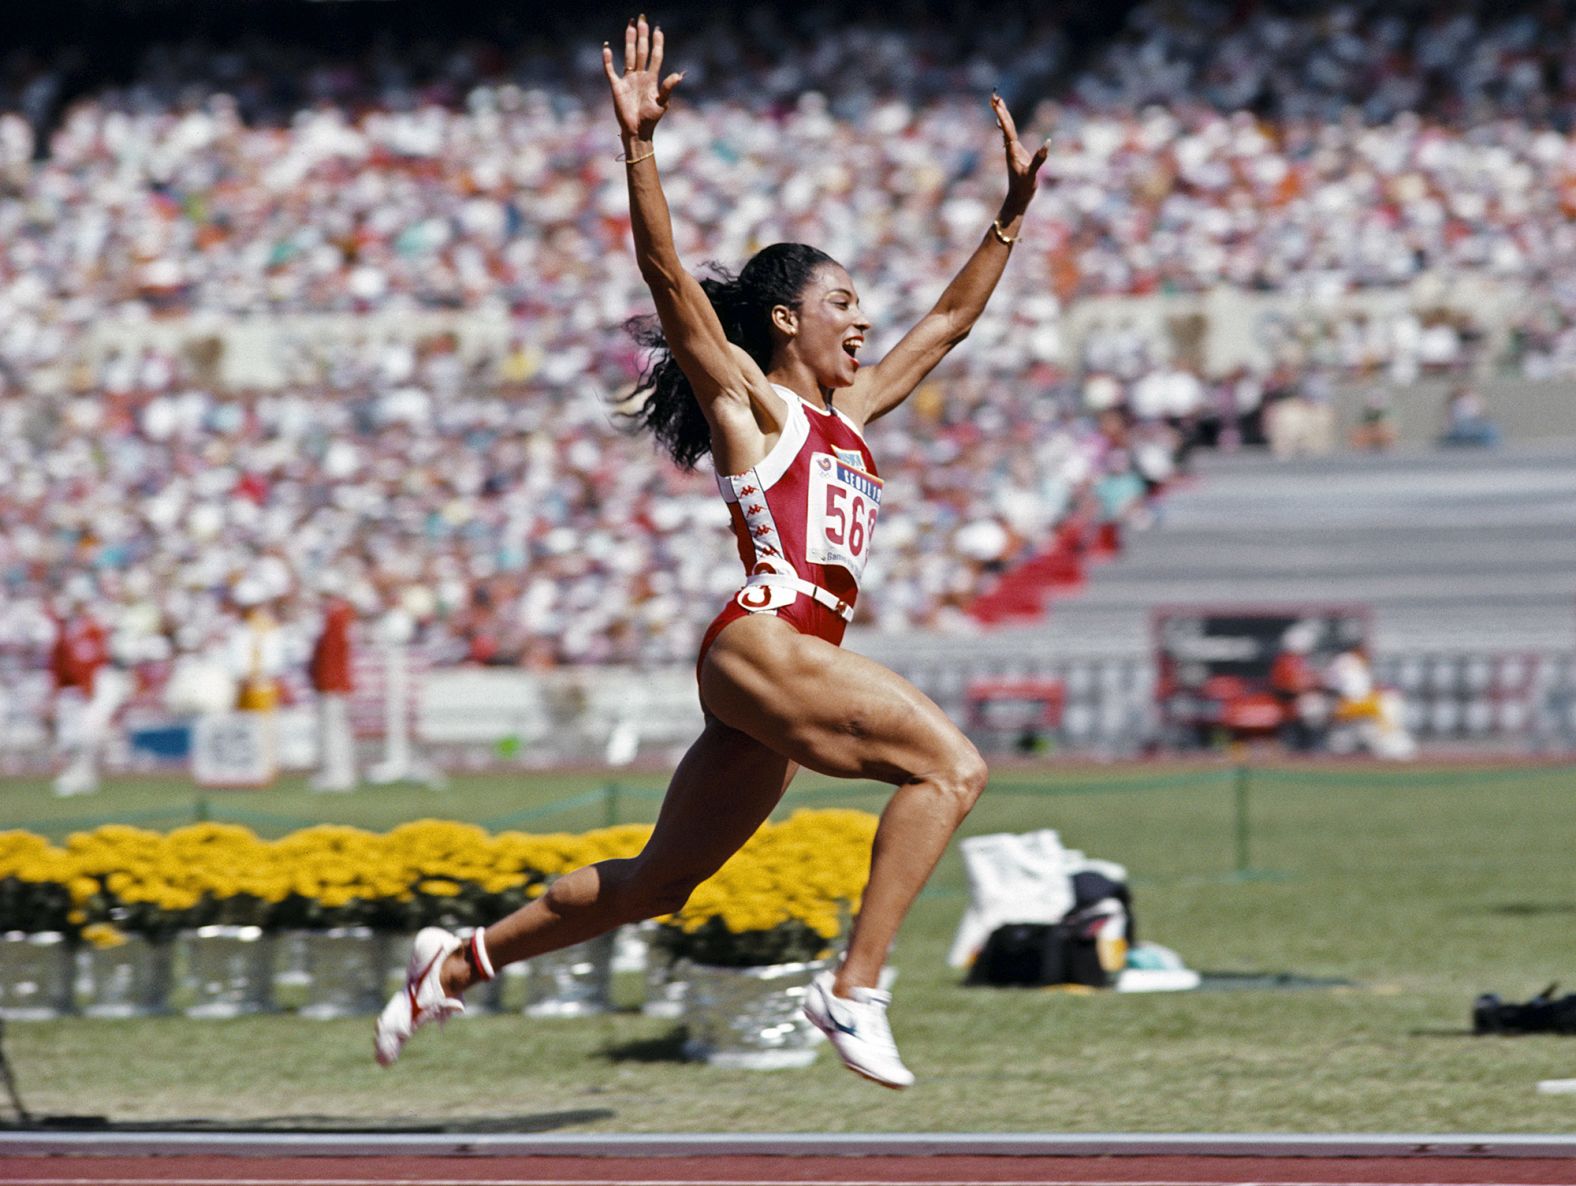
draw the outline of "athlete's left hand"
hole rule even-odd
[[[992,110],[1003,136],[1008,176],[1008,207],[1020,210],[1026,208],[1035,191],[1037,174],[1047,159],[1049,151],[1049,141],[1044,142],[1031,154],[1019,140],[1015,124],[1005,102],[999,94],[993,93],[991,100]]]
[[[613,53],[609,44],[604,42],[602,53],[604,71],[610,85],[616,117],[626,141],[649,142],[658,123],[667,112],[673,94],[683,77],[681,72],[670,73],[665,79],[661,73],[664,51],[664,36],[660,27],[651,27],[643,14],[627,23],[624,39],[624,71],[621,75],[615,70]]]

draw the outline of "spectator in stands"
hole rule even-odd
[[[232,594],[239,619],[229,638],[230,667],[239,684],[235,708],[248,712],[272,712],[280,706],[282,693],[281,680],[285,665],[285,649],[279,623],[271,611],[269,591],[262,579],[248,576],[238,581]]]
[[[1311,752],[1321,747],[1329,717],[1329,707],[1322,674],[1311,659],[1318,640],[1319,622],[1309,619],[1295,624],[1285,632],[1269,673],[1269,689],[1281,706],[1282,724],[1279,736],[1290,751],[1302,753]]]
[[[1273,456],[1283,459],[1305,456],[1322,456],[1331,452],[1333,445],[1333,411],[1330,401],[1310,375],[1288,375],[1283,370],[1282,378],[1290,381],[1266,393],[1264,415],[1265,431]]]
[[[66,595],[66,611],[56,619],[57,634],[50,653],[50,667],[54,682],[54,717],[57,748],[68,760],[54,782],[54,792],[61,796],[91,794],[100,788],[100,764],[112,721],[130,693],[130,677],[112,662],[109,634],[96,616],[92,604],[95,595],[83,580]]]
[[[322,625],[314,645],[309,664],[310,681],[317,698],[319,729],[319,767],[310,784],[314,791],[341,792],[353,790],[357,784],[354,742],[349,713],[349,697],[353,690],[351,636],[355,613],[351,603],[338,595],[329,595],[322,612]]]
[[[1469,385],[1460,385],[1453,389],[1446,400],[1444,428],[1437,442],[1442,446],[1453,447],[1457,446],[1478,447],[1497,445],[1500,438],[1498,426],[1488,417],[1485,404],[1480,394]]]
[[[631,387],[639,360],[607,331],[642,299],[628,263],[620,174],[589,132],[602,80],[547,35],[515,53],[411,47],[350,57],[260,39],[221,59],[198,44],[156,51],[127,79],[81,75],[68,92],[58,61],[6,97],[0,124],[0,432],[6,641],[38,647],[21,621],[75,573],[119,573],[127,585],[98,610],[144,674],[197,653],[223,613],[223,590],[252,555],[276,550],[295,578],[341,563],[382,611],[416,588],[434,604],[421,643],[447,662],[677,662],[693,650],[727,555],[711,546],[709,476],[677,477],[609,430],[601,397]],[[694,108],[695,134],[672,148],[695,194],[683,233],[740,259],[752,243],[787,237],[823,242],[850,263],[885,316],[913,318],[915,293],[940,285],[957,228],[978,225],[987,168],[960,115],[987,59],[1006,81],[1059,102],[1042,222],[1054,250],[1022,256],[1000,290],[1013,314],[981,319],[972,349],[939,380],[933,433],[902,412],[873,426],[871,439],[899,496],[879,556],[879,629],[971,629],[966,609],[994,576],[1043,544],[1066,509],[1087,507],[1106,464],[1088,417],[1119,403],[1174,420],[1202,383],[1221,410],[1217,440],[1258,444],[1261,423],[1279,454],[1319,452],[1329,439],[1324,381],[1454,374],[1478,361],[1489,317],[1512,318],[1505,366],[1536,380],[1576,375],[1576,70],[1525,8],[1468,0],[1439,19],[1364,0],[1326,10],[1148,2],[1133,5],[1119,34],[1070,47],[1056,14],[985,1],[978,20],[943,34],[973,55],[954,73],[925,67],[939,32],[852,21],[813,46],[785,35],[782,13],[707,31],[710,100]],[[1083,327],[1087,298],[1207,293],[1224,285],[1282,299],[1295,311],[1250,329],[1260,359],[1213,374],[1158,317],[1119,305]],[[1004,470],[993,436],[1044,459],[1038,483]],[[1149,483],[1161,472],[1141,415],[1127,448]],[[281,607],[286,648],[306,649],[318,623]],[[728,62],[770,60],[767,85],[732,81]],[[191,312],[222,326],[219,357],[206,324],[186,330],[192,349],[168,344]],[[228,388],[272,368],[286,385],[265,393]],[[875,178],[851,210],[842,200],[851,177]],[[1477,297],[1501,287],[1519,294],[1513,311]],[[832,10],[812,0],[795,11],[822,21]],[[462,309],[457,329],[424,326]],[[986,560],[944,564],[967,548]]]
[[[1397,439],[1393,408],[1389,391],[1381,389],[1374,389],[1365,394],[1359,416],[1359,421],[1350,434],[1350,443],[1353,449],[1369,452],[1387,452],[1395,446]]]
[[[1397,690],[1379,687],[1374,681],[1371,663],[1364,647],[1353,647],[1332,659],[1325,674],[1325,684],[1334,697],[1329,738],[1330,749],[1338,753],[1351,753],[1360,749],[1376,757],[1389,760],[1410,760],[1417,756],[1417,744],[1406,725],[1404,701]]]
[[[1135,465],[1131,453],[1126,448],[1113,448],[1106,453],[1101,473],[1094,483],[1094,493],[1099,506],[1100,522],[1117,524],[1133,522],[1142,518],[1145,510],[1148,487]]]

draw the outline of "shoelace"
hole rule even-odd
[[[887,1016],[887,1008],[891,1000],[890,994],[870,989],[864,1000],[845,998],[843,1004],[853,1006],[859,1017],[859,1037],[884,1051],[897,1055],[897,1050]]]

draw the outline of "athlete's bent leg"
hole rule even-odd
[[[875,986],[899,927],[961,823],[985,787],[988,769],[965,737],[966,751],[960,751],[954,764],[928,776],[918,776],[899,786],[882,814],[873,845],[870,877],[837,979],[837,991],[845,994],[854,986]]]
[[[880,779],[898,787],[882,816],[873,849],[870,880],[835,984],[838,995],[848,996],[855,987],[874,987],[897,930],[956,830],[984,789],[988,771],[976,748],[930,699],[899,675],[869,659],[797,632],[777,619],[762,616],[741,620],[724,629],[708,653],[701,675],[702,700],[715,716],[809,769],[839,777]]]
[[[651,837],[638,857],[599,862],[559,877],[543,896],[484,930],[483,943],[494,969],[595,937],[617,926],[679,910],[695,887],[711,875],[752,836],[776,806],[798,766],[719,720],[708,719],[705,729],[680,762],[670,782]],[[446,991],[456,996],[474,983],[478,975],[461,949],[448,958],[441,978]]]

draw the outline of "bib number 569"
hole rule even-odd
[[[868,504],[862,496],[841,485],[829,484],[826,488],[826,540],[840,547],[845,545],[852,556],[857,557],[862,554],[869,536],[873,530],[878,508]],[[851,501],[845,509],[844,502],[851,498]]]

